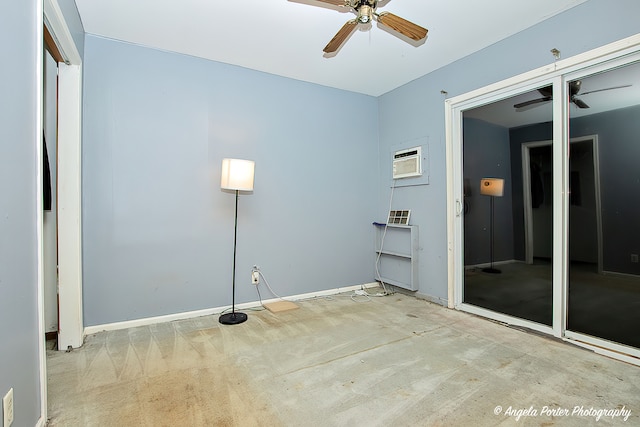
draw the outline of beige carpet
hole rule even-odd
[[[83,347],[68,353],[48,350],[49,406],[50,426],[452,426],[463,425],[484,426],[507,425],[529,426],[640,425],[640,368],[600,356],[562,342],[508,328],[474,316],[455,311],[404,295],[397,294],[380,298],[340,296],[298,302],[300,309],[278,313],[246,311],[250,320],[240,325],[222,326],[214,316],[89,335]],[[626,422],[620,417],[601,418],[596,424],[595,415],[553,416],[540,413],[545,406],[573,411],[575,407],[632,411]],[[517,417],[513,411],[534,407],[538,416]],[[496,416],[497,405],[503,408]]]

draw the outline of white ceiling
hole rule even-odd
[[[322,50],[332,37],[353,14],[313,0],[75,0],[86,32],[92,34],[154,48],[195,56],[309,82],[374,96],[378,96],[588,0],[547,0],[525,1],[503,0],[390,0],[380,1],[378,11],[389,11],[428,29],[427,41],[417,47],[407,43],[374,25],[369,31],[356,31],[335,57],[325,57]]]

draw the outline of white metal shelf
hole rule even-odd
[[[412,225],[401,225],[373,223],[375,230],[375,239],[374,244],[375,262],[379,263],[376,270],[380,277],[375,278],[389,284],[413,291],[417,291],[419,286],[418,277],[418,226]],[[384,234],[384,242],[382,240]]]

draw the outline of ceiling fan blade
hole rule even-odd
[[[623,85],[619,86],[611,87],[600,89],[584,92],[580,94],[581,96],[593,93],[611,90],[616,89],[624,88],[633,86],[630,84],[626,84],[628,85]]]
[[[547,97],[551,98],[553,93],[552,88],[552,86],[544,86],[546,87],[539,88],[538,91],[543,97]]]
[[[336,6],[348,6],[348,0],[314,0],[320,2],[325,3]]]
[[[323,50],[326,53],[333,53],[337,51],[342,45],[351,35],[357,27],[358,22],[354,19],[347,22],[342,27],[325,47]]]
[[[574,97],[572,97],[571,100],[575,105],[582,109],[589,108],[591,108],[585,102],[578,98]]]
[[[521,108],[536,104],[542,103],[545,102],[550,101],[553,99],[550,97],[543,97],[545,98],[540,98],[520,103],[514,105],[514,108],[518,109]]]
[[[420,26],[398,16],[388,12],[383,12],[377,15],[377,21],[381,24],[390,28],[407,37],[416,41],[422,40],[426,37],[428,30]]]

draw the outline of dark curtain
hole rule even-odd
[[[540,165],[531,161],[530,167],[531,191],[531,203],[533,209],[539,208],[544,202],[545,197],[544,186],[544,182],[542,176],[542,169]]]
[[[46,211],[50,211],[52,208],[52,199],[51,176],[46,140],[43,132],[43,135],[43,195],[43,209]]]

